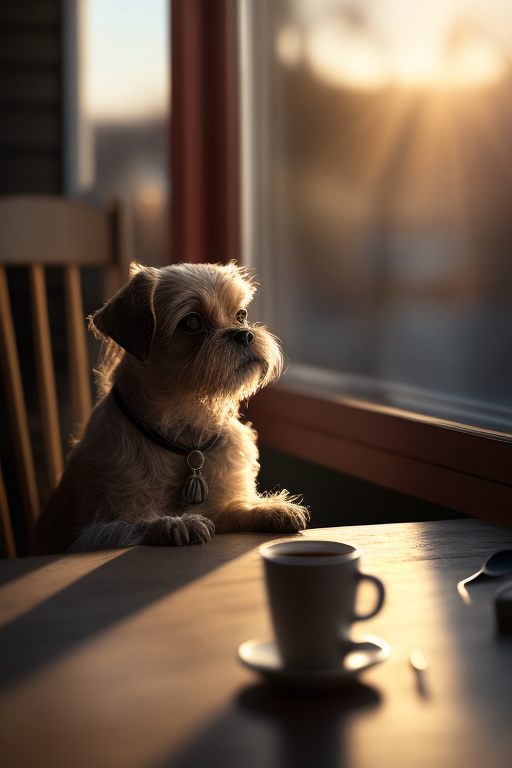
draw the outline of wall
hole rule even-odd
[[[0,4],[0,195],[23,193],[58,194],[62,192],[63,163],[62,138],[62,115],[63,109],[61,9],[61,0],[3,0]],[[34,458],[43,502],[49,491],[43,455],[31,337],[32,320],[29,305],[29,290],[27,269],[8,269],[9,290],[20,357]],[[0,379],[0,435],[1,463],[19,552],[23,554],[25,547],[20,501],[2,383]],[[66,372],[65,338],[62,332],[63,293],[60,270],[48,270],[46,276],[52,327],[53,350],[59,394],[63,394]]]
[[[61,141],[62,132],[61,107],[62,100],[61,73],[62,68],[60,6],[59,0],[4,0],[0,5],[0,194],[19,192],[60,193],[62,181],[62,164]]]

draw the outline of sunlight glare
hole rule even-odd
[[[447,82],[455,87],[465,88],[490,86],[498,82],[505,75],[506,63],[499,50],[483,40],[475,39],[466,40],[450,59],[447,74]]]
[[[342,86],[359,90],[376,90],[388,84],[390,80],[389,62],[384,51],[370,36],[348,28],[343,24],[329,21],[314,26],[308,37],[306,47],[308,63],[315,74],[328,83],[335,86]]]
[[[438,79],[440,74],[439,69],[438,53],[431,48],[423,47],[415,47],[410,46],[400,48],[395,52],[394,61],[394,72],[396,80],[405,86],[426,86]]]
[[[446,19],[444,27],[422,30],[419,23],[415,29],[402,29],[401,36],[389,36],[367,19],[362,23],[355,24],[338,12],[326,16],[311,25],[305,41],[306,58],[311,71],[327,84],[352,90],[369,91],[398,85],[406,88],[473,89],[490,87],[500,82],[506,74],[509,64],[508,58],[500,45],[474,23],[466,30],[455,17]],[[288,48],[292,51],[291,44],[282,42],[280,58],[287,63]],[[455,37],[455,45],[450,41]]]

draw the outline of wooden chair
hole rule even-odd
[[[6,266],[28,266],[39,406],[45,458],[50,484],[55,487],[62,471],[63,460],[45,284],[45,267],[63,267],[67,341],[73,421],[80,426],[87,421],[91,408],[89,365],[87,357],[85,320],[82,304],[80,267],[103,267],[106,271],[106,300],[126,281],[132,254],[132,240],[128,212],[125,205],[116,203],[107,210],[101,210],[81,202],[60,197],[19,195],[0,198],[0,356],[27,537],[30,542],[40,508],[20,367],[8,290]],[[0,467],[0,556],[16,556],[10,516]]]

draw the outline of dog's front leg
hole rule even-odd
[[[256,494],[250,499],[240,499],[230,502],[214,519],[217,532],[224,533],[240,531],[273,532],[296,532],[305,528],[309,519],[309,512],[307,508],[297,503],[297,497],[293,497],[284,490],[275,494]]]
[[[212,521],[202,515],[194,513],[186,513],[180,516],[176,515],[156,515],[148,520],[131,523],[123,520],[107,521],[95,521],[86,526],[79,534],[67,552],[76,552],[122,548],[140,545],[167,546],[177,546],[193,543],[204,543],[210,540],[215,531],[215,527]]]

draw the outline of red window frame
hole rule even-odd
[[[209,262],[226,262],[240,257],[238,164],[237,33],[236,0],[171,0],[171,180],[171,257],[173,261]]]
[[[249,417],[258,431],[261,443],[301,458],[493,522],[512,527],[512,440],[438,424],[434,419],[364,404],[354,404],[318,391],[299,391],[283,383],[262,391],[250,402]],[[171,130],[171,165],[172,171],[171,244],[173,261],[227,261],[240,258],[239,157],[237,93],[238,87],[236,0],[174,0],[171,4],[172,107]]]

